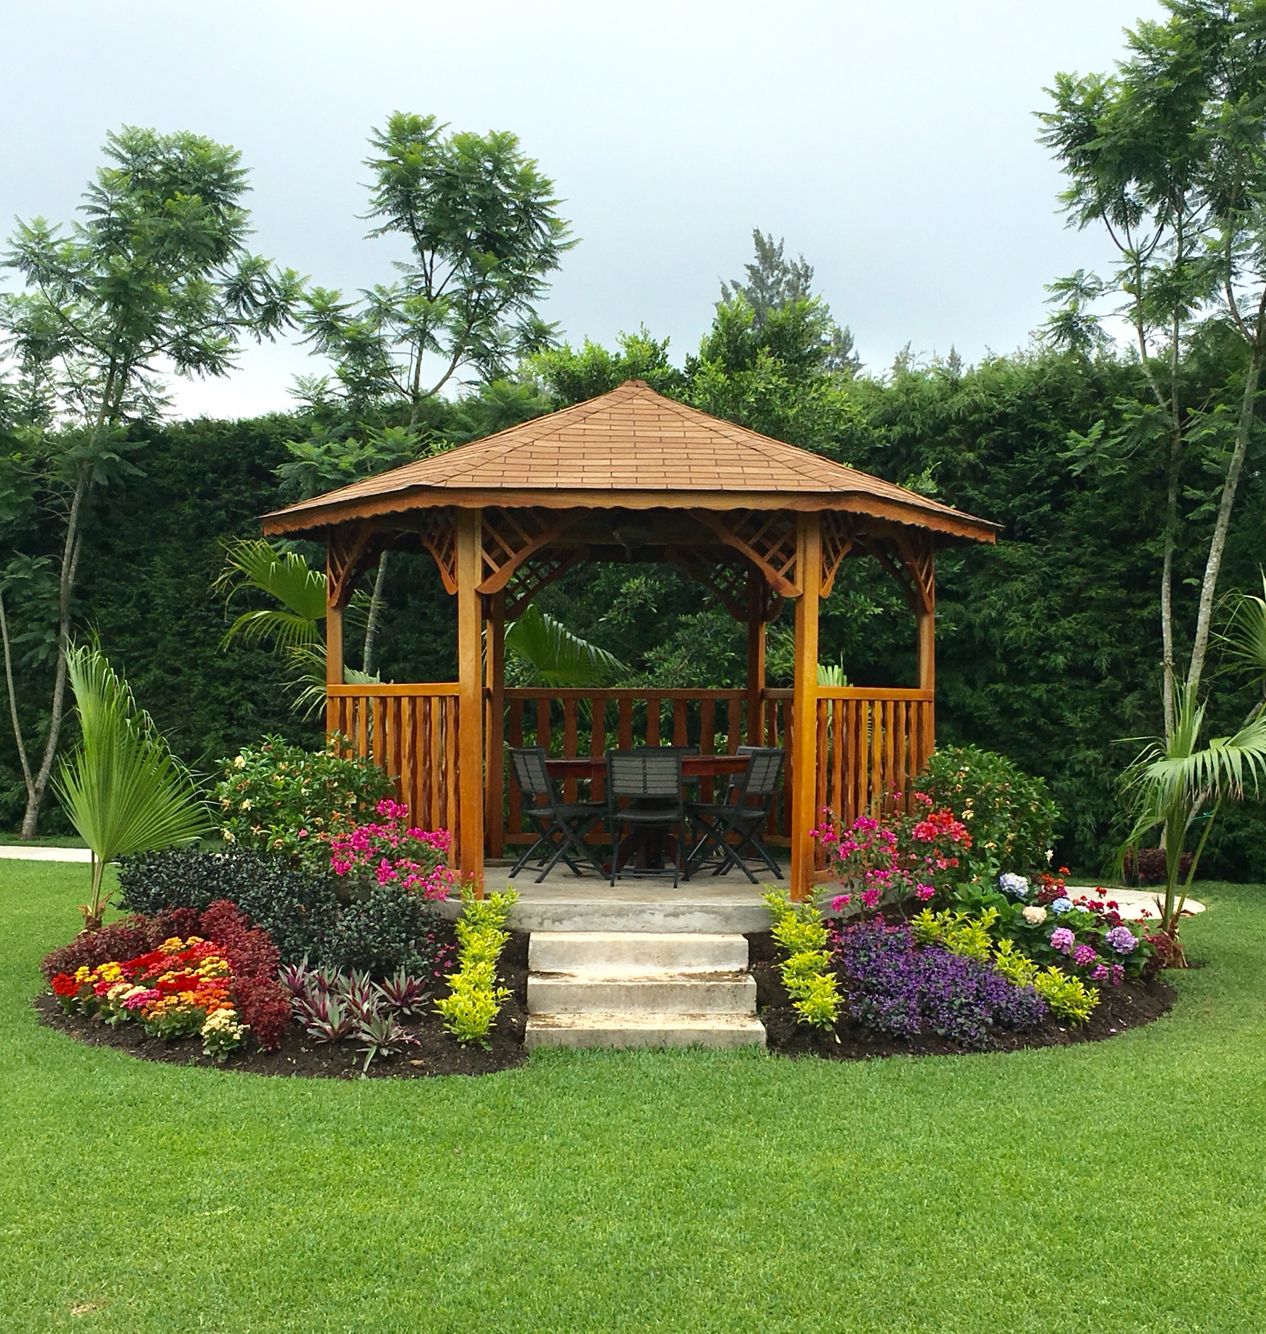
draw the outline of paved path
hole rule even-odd
[[[31,845],[21,844],[17,845],[0,845],[0,859],[86,863],[91,862],[91,854],[88,849]]]
[[[1074,901],[1084,897],[1096,900],[1112,900],[1118,904],[1118,910],[1123,919],[1132,921],[1157,920],[1161,914],[1158,899],[1163,906],[1163,886],[1146,889],[1117,889],[1067,885],[1067,892]],[[1205,910],[1205,904],[1189,898],[1185,905],[1185,912],[1197,915]]]

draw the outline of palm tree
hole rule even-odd
[[[71,647],[66,661],[80,727],[80,741],[61,765],[53,786],[70,820],[93,854],[89,902],[81,906],[86,930],[99,928],[108,898],[101,891],[106,863],[122,855],[194,843],[212,830],[210,814],[185,766],[173,755],[149,715],[139,708],[131,691],[96,644]]]
[[[1260,706],[1235,734],[1201,742],[1206,706],[1182,685],[1176,686],[1175,723],[1172,737],[1152,740],[1124,775],[1131,802],[1132,828],[1121,853],[1137,848],[1144,837],[1159,829],[1166,858],[1166,879],[1160,926],[1171,942],[1171,966],[1186,966],[1179,935],[1180,921],[1203,851],[1223,803],[1242,800],[1247,794],[1256,795],[1266,774],[1266,718]],[[1184,879],[1180,862],[1192,829],[1199,817],[1204,821]]]

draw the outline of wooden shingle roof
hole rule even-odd
[[[893,484],[669,399],[640,380],[629,380],[608,393],[489,436],[356,482],[265,516],[264,527],[269,534],[308,534],[349,519],[437,506],[530,506],[548,508],[727,508],[855,511],[938,531],[947,536],[992,542],[997,526]]]

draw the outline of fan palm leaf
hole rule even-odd
[[[596,687],[610,684],[628,675],[630,669],[614,655],[571,631],[562,623],[530,604],[520,617],[506,626],[504,643],[506,655],[514,657],[522,678],[531,684],[558,689]]]
[[[139,708],[130,688],[96,645],[78,645],[69,650],[67,666],[80,728],[80,739],[71,753],[62,762],[53,786],[71,822],[93,853],[90,899],[84,910],[86,924],[99,923],[104,904],[101,892],[105,864],[124,854],[189,844],[211,832],[210,811],[199,797],[192,775],[172,753],[148,714]]]

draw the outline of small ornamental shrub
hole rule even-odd
[[[329,866],[330,841],[373,816],[379,802],[394,795],[394,784],[385,772],[368,759],[351,757],[331,748],[310,752],[274,736],[241,750],[237,756],[221,761],[222,775],[211,791],[213,808],[218,809],[221,831],[226,843],[283,855],[298,865],[323,873]]]
[[[122,860],[119,871],[119,906],[148,915],[173,907],[192,908],[202,912],[215,900],[229,900],[272,937],[285,963],[321,957],[325,940],[337,920],[338,906],[334,876],[292,865],[283,858],[235,847],[226,852],[179,849],[141,854]]]
[[[435,1003],[435,1009],[441,1015],[445,1029],[462,1045],[475,1044],[490,1048],[490,1033],[502,1006],[510,995],[509,989],[497,985],[496,963],[509,936],[505,928],[510,909],[517,897],[513,891],[488,895],[481,900],[476,898],[473,887],[467,885],[462,888],[463,911],[456,928],[459,942],[457,971],[448,977],[450,992]]]
[[[1039,964],[1056,966],[1066,974],[1080,976],[1093,983],[1122,984],[1127,977],[1148,977],[1161,965],[1158,937],[1123,921],[1117,903],[1102,892],[1072,898],[1064,880],[1061,874],[1042,873],[1032,878],[1011,874],[999,876],[996,889],[977,885],[961,886],[955,895],[956,907],[976,917],[992,914],[990,932],[996,942],[1008,938]]]
[[[838,1023],[842,1002],[828,947],[829,933],[819,910],[812,901],[793,902],[785,892],[769,891],[763,897],[773,919],[771,934],[784,956],[779,970],[799,1025],[832,1032]]]
[[[1160,885],[1166,883],[1168,871],[1165,850],[1160,848],[1128,849],[1123,860],[1123,874],[1127,883],[1141,885]],[[1180,879],[1185,880],[1189,874],[1192,857],[1187,851],[1180,854],[1178,872]]]
[[[157,948],[165,939],[196,934],[199,927],[199,914],[191,911],[163,913],[153,917],[135,916],[108,924],[94,931],[84,931],[68,944],[52,951],[42,960],[41,971],[47,981],[59,973],[74,974],[80,966],[92,969],[105,962],[132,958]]]
[[[994,1030],[1029,1031],[1041,1025],[1048,1012],[1047,1002],[1030,986],[1019,986],[1000,974],[990,963],[954,954],[939,946],[919,947],[908,925],[891,926],[876,918],[850,925],[835,933],[835,955],[845,979],[846,1005],[849,1015],[863,1026],[896,1037],[911,1039],[931,1032],[970,1047],[984,1047]]]
[[[1049,864],[1059,812],[1043,779],[1025,773],[1006,757],[974,746],[939,748],[932,756],[916,787],[938,807],[947,807],[971,830],[972,842],[959,856],[964,878],[990,882],[1001,872],[1032,872]]]
[[[447,830],[427,831],[408,825],[407,807],[387,797],[375,805],[375,819],[355,825],[330,839],[330,867],[334,875],[365,885],[394,883],[428,900],[445,900],[455,882],[445,863],[452,839]]]
[[[441,977],[451,963],[452,949],[444,921],[429,903],[395,880],[369,888],[365,896],[342,907],[319,952],[319,961],[337,970],[363,969],[375,977],[387,977],[401,970],[419,977]]]
[[[1086,986],[1080,978],[1070,976],[1059,968],[1051,966],[1041,972],[1035,977],[1033,985],[1036,991],[1046,1002],[1054,1013],[1075,1023],[1085,1023],[1100,1000],[1097,988]]]
[[[911,812],[895,810],[881,817],[860,816],[847,829],[828,819],[813,831],[845,892],[834,897],[831,907],[837,912],[854,901],[866,910],[874,910],[883,901],[895,903],[911,898],[923,903],[949,895],[960,876],[960,862],[972,846],[972,832],[946,807],[936,808],[927,797],[915,792]]]

